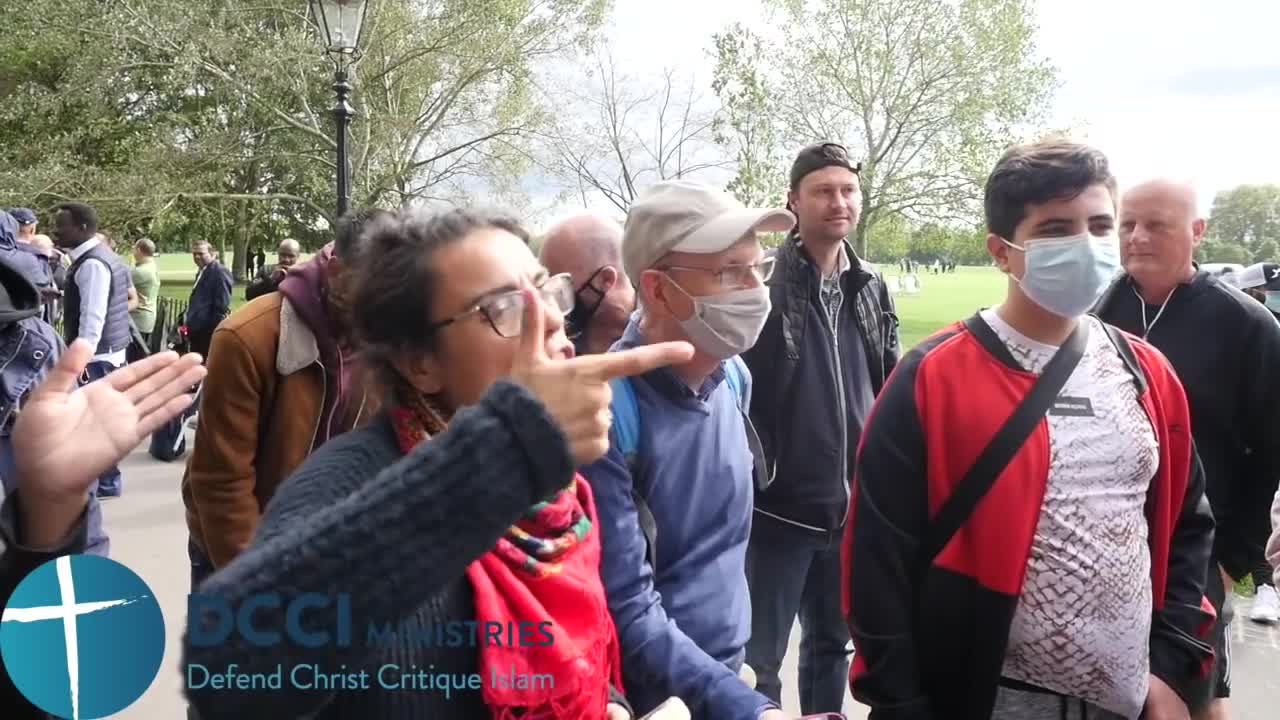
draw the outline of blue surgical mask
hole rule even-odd
[[[1269,309],[1275,313],[1280,313],[1280,291],[1267,291],[1264,304]]]
[[[1025,252],[1026,269],[1022,279],[1015,278],[1028,298],[1050,312],[1065,318],[1074,318],[1085,314],[1099,298],[1116,275],[1121,266],[1118,238],[1114,234],[1098,237],[1086,232],[1075,236],[1035,239],[1020,247],[1004,240],[1009,247]]]

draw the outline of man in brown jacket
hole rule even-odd
[[[329,439],[349,430],[370,413],[346,335],[345,269],[354,257],[364,227],[387,212],[368,209],[338,220],[335,242],[307,263],[292,267],[276,291],[253,300],[221,323],[213,335],[194,446],[183,480],[182,492],[187,514],[193,591],[205,577],[232,561],[250,542],[264,509],[279,485],[316,449]]]

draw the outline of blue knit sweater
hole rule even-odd
[[[280,633],[280,641],[257,647],[236,632],[213,646],[199,646],[187,632],[182,681],[203,720],[263,718],[453,719],[488,717],[478,689],[467,687],[465,678],[481,672],[486,683],[493,668],[477,668],[478,650],[470,641],[440,640],[440,628],[463,629],[475,617],[472,590],[463,573],[468,564],[490,549],[501,534],[531,505],[564,487],[574,470],[566,439],[539,402],[517,384],[497,383],[477,407],[457,413],[447,431],[402,458],[390,420],[385,415],[324,445],[275,493],[250,549],[203,584],[198,593],[220,597],[234,610],[261,593],[280,593],[284,607],[262,607],[253,612],[253,628]],[[326,607],[308,607],[301,615],[301,633],[288,631],[286,609],[290,600],[308,592],[350,603],[348,613],[334,600]],[[234,673],[259,686],[248,689],[190,689],[210,676],[226,673],[234,663]],[[337,641],[340,615],[351,617],[349,647]],[[329,631],[329,641],[308,648],[306,633]],[[318,685],[316,666],[334,690],[297,687]],[[280,689],[262,686],[279,670]],[[207,616],[197,620],[206,631],[214,620]],[[389,623],[396,632],[394,639],[381,634]],[[453,681],[447,692],[439,687],[441,681]]]

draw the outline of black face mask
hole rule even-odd
[[[573,309],[566,315],[566,333],[569,339],[574,343],[576,348],[580,349],[584,347],[588,328],[590,320],[597,311],[605,296],[605,292],[591,284],[605,267],[601,267],[592,273],[588,278],[575,292],[575,303]],[[588,299],[588,294],[594,297]]]

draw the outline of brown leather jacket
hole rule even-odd
[[[274,292],[255,299],[225,320],[213,334],[194,444],[183,479],[182,493],[190,535],[195,544],[204,550],[216,569],[225,566],[249,545],[265,507],[279,486],[312,453],[321,423],[331,423],[331,436],[350,429],[370,413],[362,390],[353,388],[346,418],[322,418],[326,382],[316,338],[292,304],[282,294]]]

